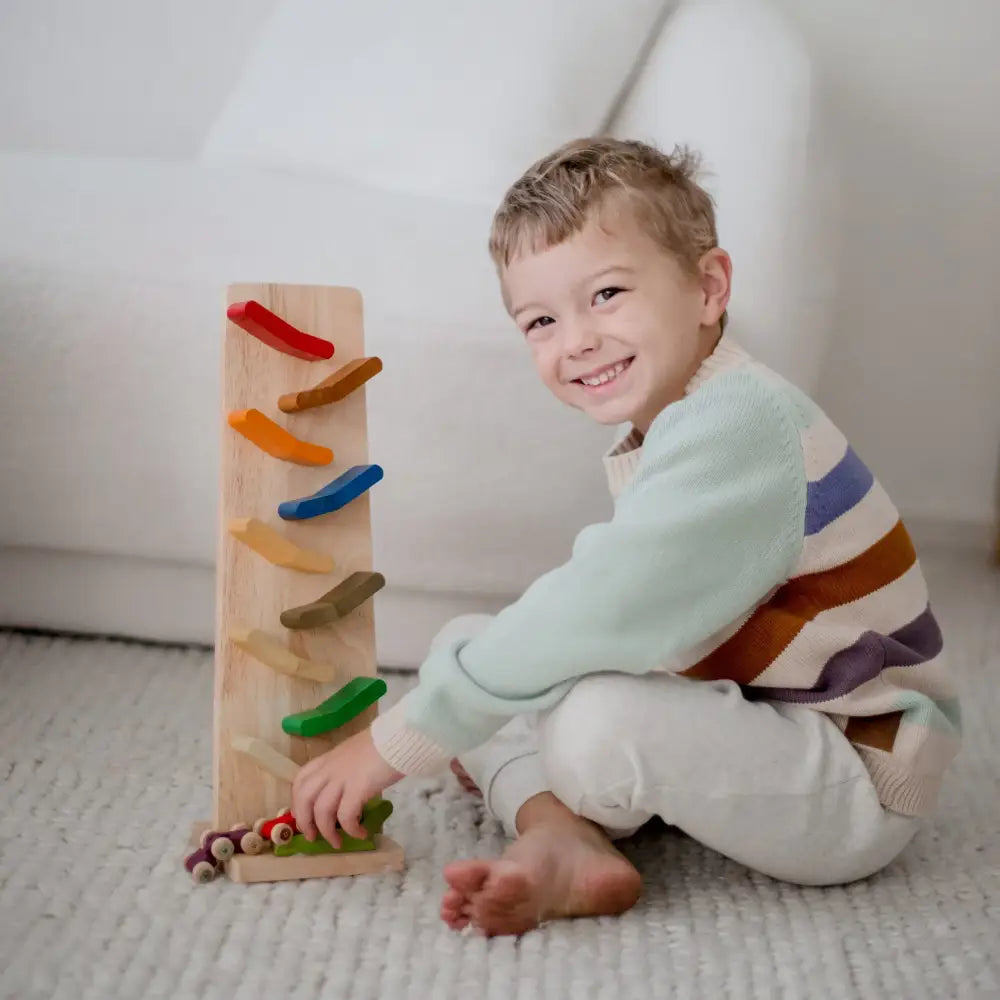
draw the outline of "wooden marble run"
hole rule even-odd
[[[185,866],[196,882],[210,881],[223,870],[236,882],[252,882],[362,874],[402,869],[404,850],[381,832],[393,806],[381,797],[367,804],[362,817],[367,839],[345,838],[341,848],[301,838],[288,808],[290,786],[300,766],[370,724],[386,686],[376,676],[373,599],[386,580],[373,570],[369,492],[385,475],[381,467],[368,462],[365,385],[382,370],[382,360],[364,355],[361,296],[354,288],[258,284],[228,287],[222,370],[224,423],[221,456],[219,545],[217,571],[213,765],[213,818],[200,825]],[[334,371],[323,371],[335,353]]]

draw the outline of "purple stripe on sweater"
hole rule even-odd
[[[926,662],[939,654],[943,646],[943,636],[929,605],[925,611],[910,623],[888,636],[884,636],[872,631],[866,632],[851,646],[837,653],[828,660],[814,686],[808,689],[744,686],[743,691],[748,700],[766,699],[807,704],[829,701],[847,694],[878,675],[886,667],[911,666]]]
[[[873,486],[874,476],[850,446],[849,447],[841,460],[824,478],[807,483],[807,499],[805,521],[805,536],[814,535],[859,503]]]

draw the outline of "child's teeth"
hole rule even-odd
[[[594,378],[586,378],[580,379],[584,384],[590,386],[594,386],[604,384],[615,378],[626,368],[626,362],[620,362],[611,369]]]

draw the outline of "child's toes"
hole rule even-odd
[[[441,909],[442,916],[459,913],[466,902],[466,896],[455,889],[449,889],[442,898]]]
[[[451,911],[446,911],[442,907],[441,918],[451,929],[459,930],[463,929],[470,921],[471,917],[467,907],[461,907]]]
[[[451,863],[444,868],[443,874],[452,889],[460,893],[464,896],[470,896],[479,891],[486,880],[490,869],[489,863],[485,861],[472,860]]]
[[[460,930],[469,922],[469,905],[466,897],[454,890],[449,890],[442,900],[440,915],[443,921],[453,929]]]

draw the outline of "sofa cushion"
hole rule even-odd
[[[303,172],[332,172],[389,190],[493,204],[526,166],[561,141],[600,129],[665,6],[665,0],[524,0],[478,3],[431,0],[407,4],[391,0],[367,0],[363,3],[318,4],[309,0],[284,0],[265,22],[223,109],[203,146],[205,162],[265,166]]]
[[[681,5],[669,18],[612,126],[615,134],[651,140],[668,149],[676,142],[690,145],[704,156],[704,183],[717,202],[720,242],[733,256],[733,296],[729,315],[744,342],[765,361],[809,389],[815,385],[829,340],[835,283],[837,193],[824,127],[823,100],[803,43],[767,0],[701,0]]]

